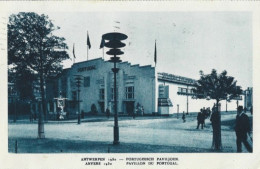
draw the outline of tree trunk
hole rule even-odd
[[[44,80],[43,74],[41,71],[40,76],[40,87],[41,91],[42,103],[42,108],[39,112],[38,130],[38,138],[45,138],[44,129],[44,115],[46,114],[46,110],[45,95]]]
[[[221,132],[221,115],[218,109],[219,100],[217,100],[215,116],[214,116],[215,118],[213,122],[212,120],[213,134],[212,148],[216,150],[221,150],[222,148]]]

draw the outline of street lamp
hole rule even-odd
[[[81,122],[80,111],[80,91],[82,76],[80,75],[74,75],[75,77],[75,81],[77,82],[75,82],[78,89],[78,124],[82,123]]]
[[[177,120],[179,116],[179,104],[177,104]]]
[[[119,132],[118,121],[117,106],[116,87],[116,74],[119,70],[119,68],[116,68],[116,64],[117,62],[121,62],[120,57],[117,57],[117,55],[121,55],[125,53],[123,52],[119,49],[117,48],[121,48],[125,46],[125,44],[120,41],[123,40],[127,39],[127,35],[121,33],[115,32],[111,33],[109,33],[102,35],[102,39],[110,41],[106,43],[105,42],[105,47],[111,48],[106,54],[114,56],[112,57],[111,57],[109,61],[113,63],[114,63],[114,68],[112,68],[112,70],[114,74],[114,114],[114,139],[113,144],[115,145],[119,144]]]

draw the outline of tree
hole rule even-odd
[[[32,74],[30,70],[26,68],[23,67],[19,67],[14,70],[13,68],[9,68],[8,73],[8,81],[15,84],[16,90],[17,91],[19,96],[19,100],[26,102],[30,101],[35,99],[33,91],[33,84],[32,82],[36,80],[36,78],[35,74]]]
[[[234,77],[228,76],[226,71],[224,71],[220,74],[218,75],[216,70],[214,68],[211,73],[206,75],[201,70],[200,73],[200,78],[196,83],[194,92],[199,99],[203,99],[207,98],[216,100],[216,105],[215,110],[214,118],[212,122],[213,130],[213,140],[212,147],[217,150],[218,150],[222,149],[221,132],[221,115],[218,109],[219,102],[222,100],[226,100],[228,98],[232,99],[233,98],[238,96],[242,94],[242,90],[241,87],[236,85],[236,80],[235,82]]]
[[[42,110],[46,118],[47,111],[46,104],[45,84],[47,79],[51,76],[53,76],[61,72],[62,68],[61,63],[64,60],[69,58],[68,53],[64,50],[68,48],[63,37],[60,37],[52,35],[53,31],[60,29],[59,27],[56,27],[48,17],[49,16],[43,14],[41,15],[31,12],[21,12],[19,13],[10,15],[9,19],[8,28],[8,64],[13,66],[12,67],[17,70],[29,70],[32,74],[36,74],[38,79],[40,83],[40,87],[42,102]],[[44,138],[43,119],[42,111],[39,114],[38,137],[40,138]]]

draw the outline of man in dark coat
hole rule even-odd
[[[201,112],[199,112],[197,116],[197,129],[199,129],[199,125],[201,124],[201,129],[203,129],[203,116]]]
[[[184,112],[183,110],[182,120],[183,118],[183,123],[187,122],[186,121],[186,117]]]
[[[106,110],[106,115],[108,119],[110,116],[110,111],[108,107]]]
[[[247,138],[247,133],[249,133],[251,132],[249,119],[248,117],[243,110],[243,106],[238,106],[236,120],[235,130],[237,139],[236,141],[237,145],[237,152],[242,152],[242,141],[248,151],[251,152],[252,152],[252,148],[250,144],[248,143]]]

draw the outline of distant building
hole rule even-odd
[[[136,107],[138,103],[144,110],[144,114],[155,114],[168,115],[178,112],[197,112],[204,107],[212,107],[215,101],[214,100],[198,99],[192,98],[192,89],[197,81],[193,79],[166,73],[161,73],[156,71],[156,68],[149,65],[145,66],[133,65],[127,62],[121,62],[116,66],[120,69],[117,75],[117,92],[118,110],[119,114],[129,114],[136,113]],[[58,77],[57,81],[52,83],[47,90],[47,100],[53,102],[54,98],[59,96],[57,94],[61,91],[62,95],[66,100],[65,111],[72,113],[77,113],[77,88],[75,84],[75,75],[80,75],[82,78],[82,83],[80,89],[80,105],[81,111],[88,112],[90,111],[93,104],[97,107],[98,113],[103,114],[108,107],[113,114],[114,98],[113,100],[114,86],[113,84],[114,78],[112,70],[113,64],[100,58],[95,59],[73,64],[70,68],[64,69],[62,74]],[[236,110],[236,101],[231,101],[228,105],[228,110]],[[55,112],[56,103],[49,105],[49,112]],[[225,104],[223,103],[223,110],[226,108]]]

